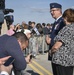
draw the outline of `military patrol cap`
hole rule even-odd
[[[61,4],[55,3],[50,3],[50,9],[55,8],[60,8],[61,9],[62,8]]]

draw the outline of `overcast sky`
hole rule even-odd
[[[37,23],[44,23],[42,22],[49,23],[53,23],[54,21],[54,20],[51,15],[49,11],[50,11],[49,8],[50,8],[49,5],[50,3],[55,2],[60,3],[62,5],[62,9],[63,11],[67,9],[68,8],[74,8],[74,0],[5,0],[5,5],[6,7],[4,8],[14,9],[14,13],[10,13],[10,15],[14,15],[14,24],[20,23],[20,25],[22,21],[26,21],[24,22],[28,23],[28,21],[35,21]]]

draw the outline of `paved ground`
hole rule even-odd
[[[37,55],[37,57],[32,59],[32,63],[27,66],[26,71],[28,73],[30,74],[28,75],[53,75],[52,72],[51,64],[50,60],[49,62],[47,58],[48,54],[46,52],[45,54],[41,54]],[[27,74],[26,73],[26,75],[27,75]]]

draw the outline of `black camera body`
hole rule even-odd
[[[14,64],[12,63],[16,60],[12,57],[10,57],[4,64],[4,66],[8,66],[12,64]]]
[[[4,17],[6,19],[7,25],[11,25],[14,21],[14,16],[12,15],[8,15]]]
[[[9,8],[3,10],[4,15],[11,13],[15,12],[14,11],[13,9],[7,9]]]
[[[34,52],[29,53],[31,54],[31,58],[35,58],[36,57],[36,53]]]

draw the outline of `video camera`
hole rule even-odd
[[[4,9],[3,11],[4,15],[11,13],[15,12],[14,11],[13,9]]]
[[[0,28],[1,30],[2,24],[4,21],[5,18],[6,20],[7,25],[9,25],[13,23],[14,22],[14,18],[13,15],[8,15],[6,14],[13,13],[15,11],[12,9],[7,9],[9,8],[5,9],[5,0],[0,0]],[[5,16],[4,17],[4,15],[5,15]]]
[[[4,17],[4,18],[6,21],[8,29],[9,29],[9,27],[14,21],[14,16],[12,15],[8,15],[6,14],[13,13],[15,11],[12,9],[5,9],[3,12],[5,16]]]
[[[14,21],[14,16],[12,15],[7,15],[3,18],[5,18],[7,25],[11,25]]]

